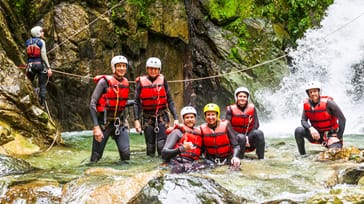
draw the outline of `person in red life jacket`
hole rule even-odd
[[[200,129],[195,127],[197,113],[195,109],[191,106],[187,106],[181,109],[181,117],[183,121],[183,124],[179,124],[170,129],[172,130],[167,129],[167,139],[162,151],[161,156],[164,160],[168,162],[173,166],[175,170],[171,169],[173,173],[189,171],[193,169],[193,162],[194,162],[200,159],[202,140]]]
[[[119,55],[112,58],[111,65],[113,75],[103,75],[97,76],[93,79],[97,84],[91,97],[90,110],[91,117],[94,125],[93,130],[93,138],[91,158],[90,161],[95,162],[99,161],[102,157],[105,146],[110,136],[115,140],[121,161],[125,161],[130,159],[130,143],[128,133],[128,128],[125,124],[124,112],[126,106],[133,105],[132,101],[128,100],[129,90],[129,81],[123,76],[127,73],[128,61],[124,56]]]
[[[202,124],[200,127],[203,140],[203,149],[204,155],[206,159],[211,161],[218,165],[223,164],[229,164],[236,168],[240,167],[240,159],[237,157],[240,151],[240,147],[236,139],[238,137],[236,131],[234,131],[229,121],[227,120],[220,120],[220,109],[218,105],[213,103],[210,103],[204,106],[204,114],[206,123]],[[244,142],[245,142],[245,137],[242,137]],[[245,148],[243,145],[243,153]]]
[[[309,98],[305,99],[303,106],[303,110],[302,117],[301,121],[302,127],[297,127],[294,133],[299,152],[302,156],[306,154],[305,148],[304,139],[305,137],[310,143],[319,144],[329,149],[334,148],[342,148],[343,142],[343,135],[345,127],[346,119],[344,115],[338,105],[334,102],[332,98],[328,96],[320,96],[321,86],[320,82],[313,81],[309,82],[305,90]]]
[[[172,113],[174,120],[174,125],[178,125],[178,119],[173,100],[171,96],[167,81],[162,74],[160,74],[162,65],[160,59],[155,57],[152,57],[147,60],[146,65],[147,75],[141,76],[136,79],[134,114],[135,123],[134,124],[136,131],[140,133],[143,129],[146,143],[146,154],[149,156],[154,156],[156,149],[159,156],[166,141],[166,130],[169,126],[170,121],[168,113],[168,109]],[[143,128],[141,128],[140,118],[142,112],[142,116]]]
[[[42,27],[36,26],[31,29],[31,38],[28,39],[25,44],[26,48],[27,58],[27,69],[26,74],[29,79],[33,82],[36,75],[38,75],[39,85],[39,93],[38,93],[40,105],[45,109],[46,91],[46,85],[49,77],[51,77],[52,73],[48,59],[47,54],[45,41],[43,40],[44,34]]]
[[[235,90],[234,96],[235,98],[235,104],[227,106],[226,111],[226,115],[225,119],[229,120],[234,130],[239,133],[237,140],[243,150],[242,146],[245,146],[245,152],[251,152],[255,150],[258,157],[258,159],[264,159],[265,143],[264,133],[259,129],[259,121],[256,109],[253,103],[249,103],[249,98],[250,94],[249,90],[245,87],[240,87]],[[239,155],[240,160],[244,157],[244,154],[242,151]],[[241,137],[245,137],[247,141],[241,142],[243,141]]]

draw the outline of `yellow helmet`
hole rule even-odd
[[[220,116],[220,109],[218,105],[214,103],[210,103],[206,105],[205,104],[204,111],[204,116],[206,112],[211,111],[217,112],[217,118],[221,117]]]

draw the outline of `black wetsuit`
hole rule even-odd
[[[244,145],[246,153],[255,150],[258,157],[258,159],[264,159],[265,145],[265,141],[264,134],[261,130],[257,129],[259,128],[259,121],[256,109],[254,108],[254,117],[253,121],[254,121],[252,130],[249,132],[247,134],[250,146],[250,147],[245,147],[245,146],[246,144],[246,139],[243,142],[242,137],[247,138],[246,137],[245,133],[241,133],[237,136],[237,140],[241,147],[242,150]],[[232,117],[231,109],[227,109],[225,119],[231,121]],[[243,111],[246,107],[243,108],[238,105],[236,106]],[[244,154],[239,154],[239,158],[243,158]]]
[[[105,125],[104,117],[104,113],[98,113],[96,107],[98,101],[102,94],[106,92],[108,85],[107,81],[104,79],[100,79],[92,95],[90,105],[90,111],[91,117],[95,126],[100,126],[102,130],[104,137],[100,143],[94,137],[93,139],[91,159],[91,162],[97,162],[102,156],[107,142],[110,136],[114,139],[117,145],[120,157],[122,161],[130,159],[130,144],[128,132],[128,127],[124,126],[124,111],[118,112],[115,115],[121,119],[121,124],[119,128],[119,134],[115,135],[116,128],[114,125],[114,111],[109,111],[107,114],[107,120]],[[128,103],[132,103],[130,100]]]
[[[303,110],[302,114],[301,123],[302,127],[297,127],[295,130],[295,138],[299,152],[302,155],[306,154],[305,147],[304,138],[306,138],[312,143],[320,143],[324,142],[324,132],[319,132],[320,134],[320,139],[317,141],[312,138],[309,128],[311,127],[310,122],[309,124],[308,119],[305,114],[305,110]],[[329,136],[336,133],[338,138],[342,141],[343,137],[343,134],[345,129],[346,119],[344,115],[338,105],[332,100],[327,100],[327,104],[326,109],[329,114],[334,116],[337,117],[339,126],[338,130],[334,130],[330,131],[328,136]],[[342,147],[342,143],[337,143],[332,147],[336,147],[340,148]],[[313,107],[317,105],[318,104],[314,104],[310,99],[310,102]]]
[[[150,156],[154,156],[156,148],[157,146],[157,151],[158,155],[161,155],[161,152],[166,140],[166,129],[169,125],[170,120],[166,109],[158,111],[157,116],[158,114],[158,121],[157,119],[159,131],[157,132],[153,131],[155,130],[156,119],[155,114],[156,110],[143,110],[142,108],[140,95],[141,91],[141,85],[139,80],[136,84],[135,94],[134,117],[135,120],[139,120],[142,112],[143,115],[141,123],[144,134],[146,145],[146,153]],[[164,87],[166,92],[168,107],[169,111],[172,113],[174,120],[178,119],[176,112],[174,103],[172,98],[170,92],[167,81],[164,78]],[[152,78],[148,76],[148,78],[152,83],[156,78]]]

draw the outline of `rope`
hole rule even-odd
[[[285,54],[271,60],[265,61],[261,63],[248,67],[238,70],[226,73],[219,74],[211,76],[190,79],[176,80],[169,80],[168,83],[173,83],[188,82],[197,81],[215,78],[221,77],[223,76],[237,73],[242,72],[256,68],[273,62],[288,56],[288,54]],[[358,19],[364,15],[364,13],[361,13],[361,14],[354,18],[345,24],[341,26],[325,36],[324,39],[333,34],[337,32],[345,27]],[[53,69],[55,71],[54,72],[73,77],[77,77],[82,78],[91,79],[93,78],[87,75],[85,76],[58,71]],[[122,0],[117,4],[102,15],[97,18],[89,24],[89,25],[95,22],[98,18],[104,15],[109,12],[116,7],[120,5],[124,1]],[[80,32],[88,26],[88,25],[87,25],[78,32],[73,35],[72,37]],[[129,83],[137,83],[134,81],[129,81]],[[54,49],[56,48],[53,48],[50,52]]]
[[[111,8],[103,13],[103,14],[99,16],[92,21],[88,24],[86,25],[75,33],[69,37],[64,41],[59,44],[58,44],[50,50],[47,53],[47,54],[52,52],[68,41],[73,37],[77,35],[81,32],[86,29],[91,25],[94,23],[100,18],[111,12],[113,9],[121,5],[124,1],[125,0],[122,0],[120,1]]]

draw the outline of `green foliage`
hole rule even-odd
[[[14,9],[17,16],[28,16],[29,14],[29,4],[31,4],[27,1],[29,0],[11,0],[13,1],[9,1],[9,3]]]
[[[273,0],[269,1],[265,1],[264,4],[257,5],[259,9],[256,10],[256,14],[267,18],[274,23],[279,23],[285,25],[286,30],[294,41],[299,38],[302,37],[304,32],[308,29],[318,25],[325,13],[326,8],[333,3],[333,0]]]
[[[239,7],[240,1],[238,0],[227,0],[229,1],[223,0],[210,0],[209,2],[209,6],[210,14],[211,18],[216,19],[219,21],[223,21],[238,17],[238,16],[240,12],[240,5]]]
[[[237,46],[246,51],[249,50],[253,50],[257,51],[256,47],[261,43],[264,47],[264,42],[268,39],[260,39],[259,30],[249,28],[246,21],[249,19],[263,19],[267,22],[271,22],[271,23],[275,29],[274,25],[279,25],[279,30],[281,34],[287,33],[287,36],[281,35],[282,39],[277,40],[278,46],[285,46],[284,43],[288,43],[288,41],[282,38],[289,38],[292,43],[302,36],[307,29],[317,26],[324,15],[327,7],[334,2],[332,0],[210,0],[208,6],[209,18],[213,21],[221,25],[226,29],[234,33],[239,38]],[[239,61],[242,59],[236,58],[236,50],[232,49],[229,57]]]

